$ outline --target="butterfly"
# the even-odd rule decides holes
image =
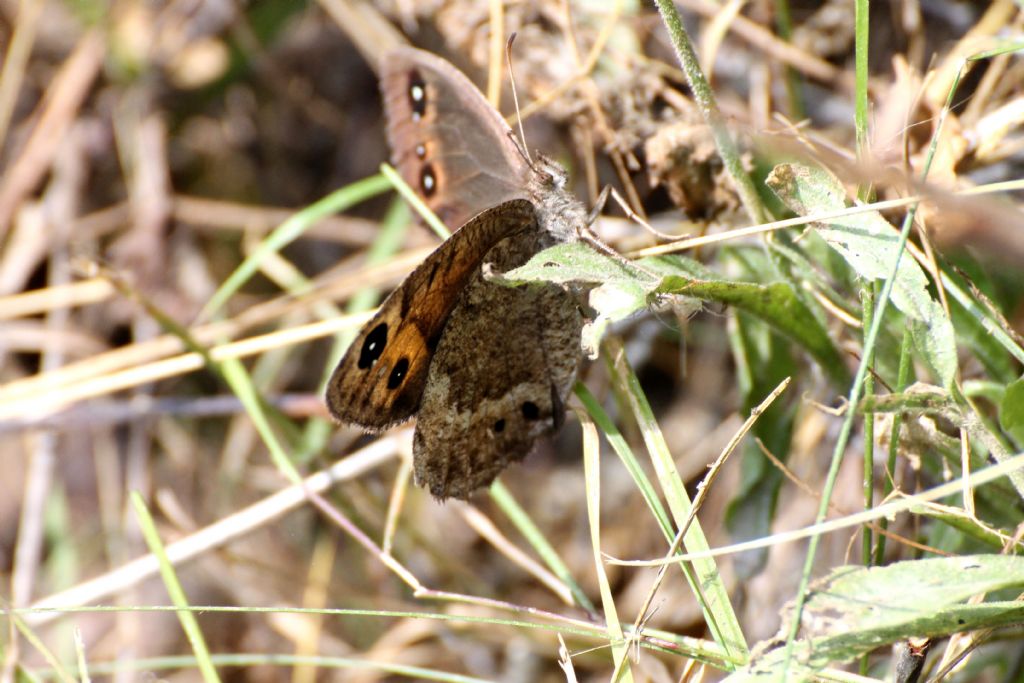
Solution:
[[[557,163],[543,157],[533,162],[516,142],[507,124],[469,79],[441,57],[404,46],[386,54],[381,66],[381,87],[394,166],[444,223],[461,226],[419,265],[383,303],[375,316],[365,325],[335,369],[327,385],[326,401],[333,418],[375,432],[417,416],[413,448],[415,480],[438,498],[467,498],[474,490],[490,484],[507,465],[526,457],[539,437],[557,432],[564,420],[565,406],[581,360],[580,338],[584,317],[574,295],[555,284],[505,286],[484,277],[485,267],[501,273],[521,265],[545,247],[578,240],[589,222],[586,209],[566,188],[567,174]]]

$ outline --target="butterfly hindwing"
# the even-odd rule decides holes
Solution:
[[[555,432],[564,421],[564,406],[574,381],[581,354],[579,341],[583,320],[576,301],[571,294],[556,285],[506,287],[477,275],[471,280],[451,314],[431,364],[417,418],[414,440],[414,464],[416,480],[439,498],[467,498],[475,489],[488,485],[509,464],[526,457],[538,437]],[[501,271],[519,266],[538,250],[536,234],[523,233],[500,242],[484,259]]]
[[[328,384],[327,401],[330,412],[339,421],[378,430],[408,419],[418,408],[431,359],[450,314],[467,284],[479,274],[486,254],[499,241],[517,233],[534,231],[536,223],[532,203],[518,198],[493,207],[474,217],[427,257],[383,303],[374,318],[364,326],[335,369]]]

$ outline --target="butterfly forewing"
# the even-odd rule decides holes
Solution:
[[[492,207],[476,215],[438,248],[384,301],[376,315],[363,328],[333,372],[327,388],[327,405],[337,420],[370,429],[381,429],[407,419],[418,409],[431,359],[451,312],[467,284],[480,273],[485,255],[502,239],[523,232],[535,231],[536,227],[533,205],[525,200],[513,200]]]
[[[423,196],[433,211],[450,227],[457,227],[484,209],[523,195],[524,179],[530,169],[509,138],[509,127],[466,77],[444,60],[428,53],[410,48],[399,48],[390,53],[381,68],[381,86],[388,123],[387,130],[393,161],[407,183]]]

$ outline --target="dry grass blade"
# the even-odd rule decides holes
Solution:
[[[190,560],[278,519],[288,512],[306,503],[307,492],[321,493],[338,482],[356,478],[394,458],[397,446],[397,435],[379,440],[328,469],[309,476],[300,484],[285,488],[260,501],[167,546],[166,553],[170,562],[176,565]],[[61,608],[87,605],[109,598],[124,589],[155,575],[159,568],[155,557],[148,555],[130,562],[107,573],[37,601],[31,605],[34,613],[26,618],[27,623],[38,625],[49,622],[60,615]]]

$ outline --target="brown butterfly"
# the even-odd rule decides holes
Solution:
[[[580,340],[583,318],[574,295],[555,285],[507,287],[484,278],[485,263],[500,273],[519,266],[545,247],[579,239],[589,220],[583,206],[565,189],[566,172],[547,158],[533,163],[516,143],[503,119],[471,82],[448,62],[415,48],[399,48],[386,56],[381,67],[381,84],[394,165],[447,225],[462,225],[386,299],[373,319],[364,327],[334,371],[327,388],[327,404],[335,419],[371,430],[383,429],[417,415],[414,443],[415,480],[440,498],[466,498],[476,489],[489,484],[509,463],[523,459],[537,438],[558,430],[581,357]]]

